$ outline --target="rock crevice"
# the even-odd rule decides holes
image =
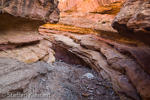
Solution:
[[[84,61],[88,65],[99,73],[105,78],[111,81],[112,84],[115,91],[119,94],[121,99],[128,97],[137,100],[141,100],[140,95],[143,99],[148,100],[149,90],[149,86],[150,86],[149,82],[150,80],[149,73],[148,73],[144,71],[149,71],[145,69],[147,64],[145,63],[147,63],[146,59],[144,63],[143,58],[144,57],[145,58],[144,53],[148,58],[149,56],[149,47],[140,42],[131,41],[117,42],[117,41],[104,38],[93,35],[85,34],[77,33],[79,34],[71,33],[73,32],[58,31],[53,28],[47,28],[49,27],[53,27],[53,25],[42,25],[44,26],[40,27],[39,32],[44,35],[47,36],[48,40],[50,41],[56,45],[58,45],[62,48],[64,48],[70,52],[77,56]],[[76,63],[76,58],[71,57],[67,62],[72,61],[70,60],[74,59]],[[54,32],[49,30],[54,29]],[[57,26],[58,30],[59,30],[59,25]],[[142,56],[139,54],[143,54],[143,56]],[[68,56],[69,58],[69,55],[65,55]]]

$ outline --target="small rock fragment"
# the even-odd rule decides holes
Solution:
[[[87,77],[89,79],[93,79],[94,77],[94,75],[90,73],[87,73],[83,75],[83,77]]]
[[[91,95],[83,93],[82,92],[82,96],[87,97],[89,97]]]

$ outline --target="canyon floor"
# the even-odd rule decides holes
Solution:
[[[10,91],[9,92],[11,93],[7,95],[7,98],[5,94],[1,95],[1,100],[120,100],[118,95],[114,91],[111,84],[107,79],[103,79],[102,76],[90,68],[84,67],[86,66],[67,64],[66,63],[59,61],[55,61],[52,66],[43,62],[40,62],[34,63],[36,67],[42,66],[37,76],[30,79],[30,82],[26,88],[22,89],[21,88],[16,90]],[[22,63],[15,60],[3,58],[0,58],[0,66],[10,67],[11,66],[20,66],[24,67],[28,65],[28,64]],[[15,96],[15,94],[19,93],[20,91],[20,94],[33,94],[29,97],[27,97]],[[37,94],[44,95],[48,94],[48,96],[46,97],[35,97],[33,96]],[[33,67],[33,65],[29,64],[30,65],[28,66]],[[14,97],[11,97],[11,95],[14,95]],[[8,74],[9,73],[6,74],[6,78]],[[10,80],[12,79],[8,80],[6,81],[12,81]],[[1,76],[0,76],[1,79],[3,77]],[[20,69],[18,69],[15,71],[19,70]],[[20,71],[24,71],[22,70],[20,70]]]

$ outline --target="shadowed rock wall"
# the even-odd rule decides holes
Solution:
[[[150,1],[148,0],[126,0],[126,1],[121,10],[117,15],[114,20],[112,24],[112,27],[118,31],[119,33],[128,35],[128,36],[136,38],[141,41],[142,41],[147,44],[150,45],[150,40],[149,42],[150,36]]]
[[[59,11],[57,7],[58,2],[56,1],[58,0],[1,0],[0,3],[0,12],[3,13],[8,13],[14,16],[17,16],[29,18],[43,21],[52,23],[57,22],[58,22],[59,16]]]

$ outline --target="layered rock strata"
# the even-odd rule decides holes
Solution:
[[[91,29],[96,30],[116,32],[111,26],[112,21],[117,13],[118,13],[121,7],[124,2],[124,0],[59,0],[59,4],[58,7],[60,11],[60,16],[59,23],[62,24],[74,26],[85,28],[93,28]]]
[[[121,9],[121,10],[117,15],[114,20],[112,24],[112,27],[118,31],[118,33],[129,35],[131,37],[137,38],[138,39],[148,44],[149,46],[150,44],[150,40],[149,42],[150,34],[149,36],[150,30],[150,22],[149,24],[150,20],[149,21],[150,17],[150,4],[149,0],[127,0]]]
[[[130,98],[137,100],[140,100],[140,96],[141,96],[143,100],[148,100],[150,97],[149,98],[150,90],[149,92],[150,80],[150,76],[147,68],[148,68],[147,63],[149,59],[149,54],[150,48],[142,43],[140,42],[124,40],[120,41],[113,40],[95,36],[96,35],[86,35],[78,33],[79,34],[72,33],[70,30],[69,32],[57,30],[51,30],[53,27],[53,25],[44,25],[40,27],[39,32],[44,35],[46,36],[47,40],[51,41],[54,45],[58,46],[53,50],[56,51],[56,59],[59,58],[60,60],[60,55],[57,53],[63,52],[58,50],[62,50],[64,49],[60,49],[60,47],[65,49],[69,51],[63,55],[65,56],[69,55],[69,52],[77,56],[69,57],[71,58],[69,59],[63,60],[68,62],[73,63],[73,60],[80,63],[80,59],[103,76],[103,78],[110,80],[113,85],[114,90],[119,94],[121,99]],[[79,61],[78,62],[76,57],[80,57]],[[142,60],[147,57],[147,60]],[[57,29],[60,26],[58,25]]]
[[[49,48],[53,45],[52,44],[46,41],[43,36],[38,33],[38,27],[44,23],[41,21],[33,20],[25,18],[15,17],[12,16],[8,14],[0,14],[0,19],[1,23],[0,28],[0,56],[9,58],[16,59],[23,62],[30,63],[36,62],[40,60],[43,60],[49,63],[50,63],[56,60],[55,59],[53,55],[54,53],[52,49]]]
[[[0,12],[3,13],[8,13],[12,15],[17,17],[18,16],[28,18],[39,20],[47,22],[52,22],[50,23],[58,22],[59,16],[59,11],[57,7],[58,3],[57,0],[33,0],[35,1],[31,0],[1,0],[0,3]]]
[[[115,13],[119,12],[119,10],[121,7],[124,1],[125,0],[59,0],[59,2],[58,9],[59,7],[60,11],[65,12],[88,12],[95,13],[99,13],[103,14],[101,13],[107,14],[105,13],[113,14],[117,14]]]
[[[112,84],[114,89],[119,95],[121,99],[146,100],[150,100],[150,72],[149,68],[150,54],[150,49],[147,45],[137,40],[141,40],[148,44],[149,42],[149,35],[144,35],[145,34],[149,34],[149,1],[147,0],[127,0],[124,5],[120,12],[116,17],[112,24],[113,28],[111,27],[111,23],[115,15],[107,15],[110,14],[116,14],[113,9],[119,9],[124,1],[112,1],[108,0],[107,2],[102,0],[86,1],[88,0],[70,0],[69,2],[64,0],[60,1],[60,5],[59,6],[61,10],[59,24],[49,24],[40,26],[39,33],[45,35],[43,36],[38,34],[36,28],[42,23],[38,21],[34,28],[32,27],[36,23],[28,24],[30,21],[25,24],[16,23],[11,25],[17,25],[17,26],[11,27],[0,26],[1,31],[2,29],[0,40],[0,50],[4,50],[6,51],[0,51],[0,56],[19,60],[23,62],[29,63],[39,61],[39,60],[48,62],[49,63],[55,61],[55,57],[58,60],[63,60],[68,63],[82,64],[90,67],[95,70],[103,76],[103,78],[108,79]],[[29,18],[53,23],[58,21],[58,10],[56,7],[56,2],[43,0],[29,1],[23,0],[19,2],[16,0],[2,0],[0,3],[0,11],[3,13],[8,13],[14,16],[26,17]],[[127,34],[135,33],[130,38],[120,35],[116,32]],[[142,36],[141,35],[145,37],[140,39],[134,40],[131,38]],[[90,5],[92,11],[87,11],[86,5]],[[54,58],[54,53],[52,49],[54,49],[57,54]],[[8,20],[8,19],[3,22],[2,18],[3,26]],[[64,24],[71,25],[72,27],[63,25],[59,25]],[[84,7],[78,5],[84,4]],[[31,70],[36,73],[38,72],[31,69]],[[117,35],[115,34],[112,35],[112,33],[117,33]],[[96,3],[96,6],[92,6]],[[65,9],[62,7],[68,7]],[[10,24],[8,22],[6,26]],[[14,39],[10,38],[14,36]],[[14,49],[12,50],[7,50],[8,49]],[[114,27],[117,31],[113,29]]]

